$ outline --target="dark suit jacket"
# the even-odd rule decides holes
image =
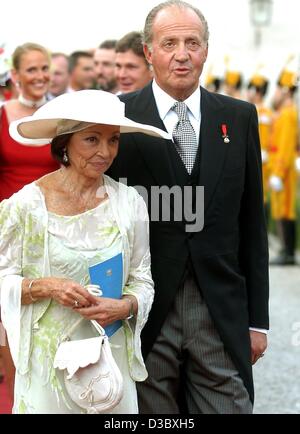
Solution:
[[[199,185],[205,187],[205,218],[203,231],[188,234],[185,229],[185,222],[172,222],[154,221],[150,223],[150,241],[152,260],[152,272],[155,285],[155,300],[142,336],[143,352],[145,356],[150,351],[171,306],[175,294],[181,282],[188,262],[192,263],[197,281],[222,340],[238,370],[253,400],[253,389],[249,332],[249,327],[268,328],[268,249],[263,204],[260,149],[258,133],[256,108],[251,104],[220,95],[210,93],[201,88],[201,127],[196,176],[189,177],[171,141],[151,137],[140,134],[126,134],[122,136],[119,153],[109,172],[114,179],[127,178],[128,185],[145,186],[150,193],[150,186]],[[126,104],[126,116],[138,122],[149,124],[165,129],[159,116],[150,84],[140,91],[120,97]],[[221,125],[226,124],[230,143],[224,143]],[[151,212],[151,199],[148,206]]]

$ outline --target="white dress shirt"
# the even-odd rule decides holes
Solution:
[[[173,106],[177,101],[160,88],[154,79],[153,81],[153,92],[159,114],[169,134],[172,135],[174,128],[178,121],[178,116],[174,110],[171,110]],[[190,97],[183,101],[188,107],[188,113],[189,119],[193,127],[196,134],[197,139],[197,143],[199,143],[200,130],[201,122],[201,117],[200,102],[201,96],[200,85]]]

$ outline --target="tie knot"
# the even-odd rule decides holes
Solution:
[[[177,102],[173,105],[172,109],[178,116],[179,120],[184,120],[188,119],[187,110],[187,105],[183,102],[179,102],[181,101]]]

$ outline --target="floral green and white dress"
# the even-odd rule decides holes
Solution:
[[[149,248],[146,244],[141,251],[140,239],[136,238],[142,227],[147,230],[147,224],[138,219],[136,213],[141,207],[145,211],[136,193],[126,191],[121,186],[121,195],[115,196],[116,183],[106,177],[106,184],[113,188],[109,190],[109,198],[94,209],[75,216],[61,216],[48,212],[41,192],[36,185],[32,184],[29,193],[38,201],[25,208],[20,197],[6,204],[6,209],[0,205],[0,226],[2,220],[5,239],[16,238],[13,252],[5,241],[0,242],[0,269],[1,305],[4,322],[13,351],[14,359],[17,366],[14,409],[14,413],[79,413],[83,410],[70,400],[63,384],[61,372],[53,368],[54,357],[64,331],[78,320],[80,314],[51,300],[22,307],[16,296],[22,277],[54,276],[71,278],[83,285],[89,283],[88,267],[122,252],[124,265],[124,293],[135,295],[138,301],[139,311],[136,320],[123,321],[123,325],[110,339],[113,354],[123,376],[124,382],[124,395],[119,405],[113,409],[112,413],[138,413],[135,381],[142,381],[147,376],[140,352],[140,332],[149,312],[153,297],[153,284],[150,273]],[[80,339],[98,335],[89,321],[83,320],[74,333],[74,338]],[[18,308],[20,325],[18,348],[18,355],[14,344],[17,339],[16,332],[11,330],[11,314],[16,317]],[[16,266],[14,272],[8,265],[4,268],[4,251]],[[124,200],[123,214],[116,212],[122,203],[122,196]],[[24,251],[24,244],[32,242],[32,249]],[[128,220],[128,207],[135,210]],[[129,205],[134,195],[137,207]],[[16,230],[15,222],[19,220],[20,230]],[[143,244],[145,244],[145,234],[140,233],[140,237],[144,238]],[[38,261],[39,251],[44,252]],[[11,205],[7,214],[7,205]],[[45,270],[40,273],[40,267]],[[42,206],[36,207],[39,202]]]

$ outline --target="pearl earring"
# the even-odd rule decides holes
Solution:
[[[64,148],[63,153],[63,159],[62,159],[65,164],[69,162],[69,160],[66,150],[66,148]]]

